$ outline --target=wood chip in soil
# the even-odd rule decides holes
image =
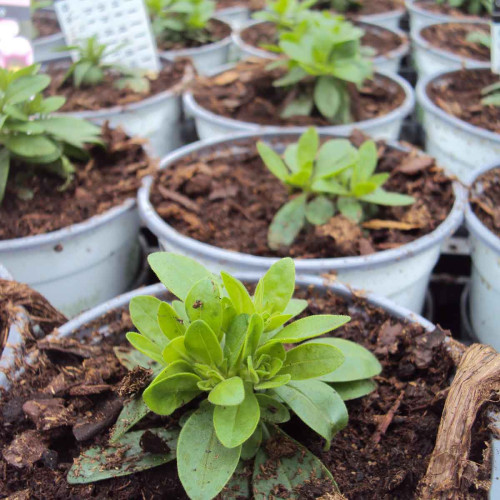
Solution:
[[[347,402],[349,413],[349,426],[336,436],[329,451],[323,451],[324,441],[294,417],[283,429],[307,447],[322,460],[331,471],[345,497],[351,500],[374,500],[400,498],[411,500],[418,498],[416,487],[425,473],[436,437],[446,395],[454,365],[444,346],[446,334],[440,330],[428,334],[420,327],[392,318],[380,309],[368,306],[360,299],[349,302],[328,292],[324,294],[302,289],[295,296],[308,299],[309,307],[303,315],[318,314],[349,314],[353,320],[335,332],[337,336],[359,342],[377,355],[384,369],[377,379],[378,387],[372,394],[360,400]],[[74,422],[100,423],[102,428],[86,427],[96,434],[86,442],[76,441],[72,425],[49,429],[41,435],[30,417],[13,417],[17,408],[29,401],[47,399],[47,394],[41,392],[55,377],[73,370],[88,371],[81,359],[61,352],[57,358],[51,358],[48,351],[34,351],[37,360],[33,366],[26,366],[26,371],[10,393],[2,394],[3,405],[0,414],[0,449],[4,450],[0,460],[0,496],[22,494],[31,499],[112,498],[117,500],[140,499],[187,499],[177,476],[175,462],[129,476],[87,485],[67,485],[65,477],[75,458],[91,446],[107,444],[114,417],[113,407],[118,400],[115,391],[75,398],[67,388],[53,403],[64,406]],[[491,469],[489,444],[490,435],[484,411],[481,411],[474,427],[470,459],[476,462],[474,474],[466,478],[463,485],[468,499],[486,499]],[[113,345],[126,345],[125,333],[133,327],[126,309],[110,312],[85,327],[87,341],[92,340],[104,326],[108,326],[110,335],[99,345],[100,357],[113,356]],[[137,428],[145,429],[177,425],[180,411],[170,417],[148,416]],[[127,372],[116,362],[107,377],[107,383],[119,387]],[[308,490],[329,499],[334,492],[325,493],[322,485],[312,482]],[[286,446],[270,446],[275,456],[288,453]],[[146,435],[142,444],[147,450],[156,445]],[[27,448],[24,444],[29,437],[37,445]],[[303,498],[318,498],[314,495]]]
[[[447,113],[473,125],[500,134],[500,106],[486,105],[481,104],[482,95],[481,91],[486,87],[499,81],[499,76],[493,73],[488,69],[473,69],[469,70],[462,70],[450,73],[443,77],[429,83],[427,87],[427,92],[432,101]]]
[[[364,255],[406,244],[434,230],[450,213],[454,200],[451,182],[430,156],[417,156],[416,151],[404,152],[387,147],[384,142],[378,141],[379,159],[378,171],[392,174],[384,187],[388,190],[412,195],[417,201],[408,207],[379,207],[373,218],[390,222],[369,231],[362,231],[357,225],[338,215],[322,226],[307,225],[290,248],[275,252],[267,247],[267,234],[270,223],[281,206],[291,198],[288,188],[270,173],[261,160],[253,142],[238,141],[236,147],[204,150],[185,157],[164,170],[158,171],[152,188],[151,201],[160,217],[182,234],[217,247],[259,256],[289,256],[301,258],[325,258]],[[164,193],[168,186],[168,191],[177,193],[179,199]]]
[[[476,215],[487,228],[500,239],[500,167],[489,171],[479,177],[473,186],[470,198],[473,210]]]
[[[288,118],[280,118],[280,114],[299,90],[311,86],[310,82],[302,83],[291,91],[273,86],[273,82],[285,74],[283,69],[265,70],[269,61],[255,60],[248,60],[239,63],[232,69],[213,77],[198,77],[193,86],[193,94],[196,101],[200,106],[218,115],[237,120],[265,125],[288,126],[298,126],[307,125],[326,126],[333,125],[314,109],[312,116],[296,116]],[[354,122],[370,119],[385,115],[398,107],[404,102],[405,96],[403,89],[394,81],[380,75],[371,80],[367,80],[359,90],[353,85],[349,86],[351,102],[351,112]]]

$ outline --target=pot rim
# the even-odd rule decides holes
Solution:
[[[311,272],[318,273],[333,269],[340,271],[380,267],[394,260],[404,260],[424,251],[440,242],[458,228],[463,219],[463,213],[466,197],[465,189],[459,183],[453,182],[455,199],[452,209],[444,221],[433,231],[409,243],[394,249],[385,250],[368,255],[333,258],[295,259],[297,273]],[[138,201],[139,215],[145,224],[158,238],[173,241],[181,248],[186,248],[190,251],[204,255],[210,258],[239,265],[243,263],[250,266],[269,267],[280,258],[275,257],[257,256],[225,249],[196,240],[180,233],[162,219],[157,213],[150,200],[150,191],[154,177],[146,176],[138,192]],[[293,131],[288,130],[283,132],[269,132],[245,133],[223,138],[217,138],[201,141],[185,146],[166,156],[160,163],[160,168],[166,168],[174,162],[191,153],[231,143],[237,140],[256,138],[268,138],[294,136],[298,134],[297,130]],[[389,146],[404,150],[395,141],[386,141]],[[334,138],[342,135],[323,132],[319,135]]]
[[[500,238],[487,228],[480,220],[473,211],[469,200],[467,199],[465,210],[465,219],[466,225],[469,230],[474,236],[476,238],[495,252],[500,255]],[[498,161],[494,163],[487,165],[476,171],[474,173],[469,182],[469,188],[470,190],[479,177],[490,170],[500,167]]]
[[[35,48],[47,44],[62,40],[63,42],[64,40],[64,36],[62,32],[61,31],[50,35],[49,35],[42,37],[37,38],[33,40],[33,45]]]
[[[416,32],[411,34],[412,42],[420,48],[425,50],[433,54],[457,63],[457,64],[470,63],[478,66],[479,67],[490,67],[490,62],[482,61],[472,58],[459,55],[444,49],[438,48],[432,44],[422,36],[422,31],[432,26],[456,24],[482,24],[489,27],[489,23],[485,21],[463,20],[437,22],[424,26]]]
[[[419,80],[416,87],[416,96],[418,104],[422,106],[426,112],[431,114],[455,128],[457,128],[470,134],[492,142],[500,143],[500,134],[484,129],[453,116],[447,113],[435,104],[430,98],[427,93],[427,89],[430,84],[451,74],[461,71],[483,71],[490,68],[485,67],[472,68],[457,70],[449,70],[429,75]]]
[[[229,35],[217,41],[203,45],[199,47],[179,49],[172,50],[158,51],[159,56],[161,61],[169,61],[178,57],[190,57],[203,54],[230,46],[232,42],[233,29],[227,22],[214,16],[209,20],[215,20],[223,24],[230,29]]]
[[[441,22],[453,22],[454,19],[457,19],[457,16],[453,16],[448,14],[440,13],[436,13],[428,10],[415,4],[415,0],[405,0],[405,5],[411,16],[412,13],[417,14],[422,17],[426,17],[434,21],[432,23]],[[465,15],[462,17],[458,17],[458,19],[481,20],[487,20],[487,18],[482,18],[478,16],[469,15]]]
[[[381,26],[370,21],[370,16],[365,16],[366,20],[360,20],[355,24],[365,25],[370,28],[388,31],[396,35],[400,38],[401,42],[398,47],[384,54],[379,55],[376,57],[372,58],[374,65],[385,62],[385,61],[402,57],[409,53],[410,47],[410,43],[406,33],[399,29],[388,28],[384,26]],[[233,31],[232,36],[233,43],[238,47],[258,57],[272,59],[276,59],[273,53],[259,48],[245,42],[241,36],[242,32],[256,25],[265,23],[269,21],[253,20],[240,28]]]
[[[358,16],[358,20],[364,22],[369,23],[373,23],[386,21],[402,17],[405,13],[405,7],[401,7],[391,10],[376,14],[362,15]]]
[[[380,71],[376,71],[373,75],[382,76],[398,84],[405,94],[405,98],[402,104],[385,115],[344,125],[334,125],[317,127],[321,130],[330,130],[334,133],[342,134],[361,126],[367,127],[382,126],[387,123],[406,116],[414,109],[415,103],[415,97],[414,92],[411,86],[405,79],[398,75]],[[217,114],[203,107],[197,103],[191,90],[187,89],[183,96],[183,102],[186,110],[196,118],[200,118],[223,127],[232,129],[258,132],[260,131],[299,130],[304,131],[309,127],[285,127],[278,125],[262,125],[257,123],[247,122],[225,117]],[[230,64],[217,68],[216,71],[210,73],[209,76],[215,76],[229,70],[234,68],[236,64]]]
[[[216,18],[219,15],[224,15],[239,14],[250,13],[251,9],[248,7],[244,5],[235,5],[235,6],[218,9],[216,9],[215,14]]]

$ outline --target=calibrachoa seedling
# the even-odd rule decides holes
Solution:
[[[438,5],[447,5],[451,7],[458,8],[472,15],[491,14],[493,9],[493,0],[435,0]]]
[[[137,296],[130,301],[131,318],[138,331],[127,334],[128,341],[138,350],[129,354],[117,348],[117,356],[129,369],[138,363],[153,370],[155,377],[143,393],[126,404],[112,433],[110,448],[96,447],[87,451],[76,461],[68,476],[69,483],[89,482],[143,470],[176,458],[179,477],[188,495],[193,499],[205,500],[215,497],[225,486],[238,484],[239,495],[249,496],[249,478],[238,474],[240,460],[254,460],[253,490],[269,498],[272,493],[272,481],[262,476],[260,467],[267,459],[264,443],[272,437],[288,437],[275,426],[289,420],[292,412],[313,430],[323,437],[328,449],[336,432],[346,426],[348,417],[344,401],[368,394],[375,386],[371,378],[380,373],[381,367],[376,358],[362,346],[346,340],[321,336],[349,322],[348,316],[318,315],[291,321],[306,309],[307,301],[293,298],[295,287],[295,270],[293,261],[287,257],[275,263],[257,284],[254,295],[250,294],[242,282],[224,271],[217,277],[200,264],[184,256],[168,253],[155,253],[148,258],[151,267],[168,290],[179,299],[170,304],[149,296]],[[327,469],[306,449],[294,441],[297,452],[279,461],[277,474],[287,474],[295,487],[314,477],[333,480]],[[180,419],[181,431],[171,428],[126,432],[150,411],[160,415],[170,415],[191,402]],[[144,432],[152,432],[166,441],[169,448],[164,454],[149,455],[141,450],[138,444]],[[132,463],[105,468],[112,450],[126,445]]]
[[[0,69],[0,203],[3,199],[9,174],[15,175],[19,195],[25,197],[33,196],[22,186],[22,179],[27,176],[34,175],[36,171],[42,169],[60,176],[65,181],[62,189],[71,182],[74,171],[72,160],[85,160],[89,156],[84,148],[85,144],[101,144],[100,128],[84,120],[66,116],[51,116],[51,114],[61,108],[65,102],[65,98],[58,96],[44,98],[42,93],[50,83],[50,76],[38,74],[39,64],[16,70]]]
[[[490,34],[482,31],[472,31],[467,35],[466,40],[470,42],[480,44],[488,48],[489,50],[491,47],[492,39]]]
[[[252,16],[256,19],[272,23],[276,26],[278,33],[292,29],[306,19],[310,13],[310,9],[318,0],[306,0],[302,1],[298,0],[275,0],[277,1],[267,3],[265,10],[259,11]]]
[[[482,105],[487,105],[500,106],[500,80],[484,88],[481,93],[483,97],[481,101]]]
[[[358,223],[375,205],[397,206],[413,204],[414,200],[411,196],[385,191],[382,187],[389,177],[389,173],[375,173],[378,162],[377,148],[374,141],[365,141],[358,150],[346,139],[331,139],[320,146],[319,136],[315,128],[311,127],[299,138],[298,142],[287,146],[282,157],[262,141],[257,143],[257,149],[263,161],[271,173],[292,189],[300,193],[279,210],[271,223],[268,234],[268,244],[271,249],[277,249],[291,245],[302,228],[308,223],[316,225],[325,224],[337,211]]]

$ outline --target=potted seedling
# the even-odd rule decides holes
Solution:
[[[423,110],[423,124],[426,134],[426,151],[436,157],[438,161],[466,183],[483,166],[496,161],[500,153],[500,120],[499,77],[488,69],[465,69],[432,75],[419,81],[417,88],[418,101]]]
[[[498,350],[500,346],[500,336],[495,311],[500,299],[500,223],[499,219],[500,171],[497,163],[493,166],[487,166],[474,173],[469,194],[469,201],[466,207],[466,225],[469,231],[469,237],[471,245],[472,269],[469,296],[469,308],[470,318],[474,335],[483,343],[490,344]]]
[[[264,7],[264,0],[217,0],[216,5],[216,17],[229,24],[234,29],[238,29],[250,20],[252,11],[258,10]]]
[[[406,0],[406,6],[409,12],[411,33],[412,37],[420,33],[421,29],[431,24],[453,22],[457,20],[482,21],[488,20],[492,13],[494,0]]]
[[[34,58],[36,62],[42,62],[58,56],[56,51],[65,45],[64,36],[59,25],[55,11],[47,9],[54,3],[50,0],[35,0],[31,2],[31,12],[32,32],[31,36],[34,53]]]
[[[450,180],[431,158],[381,142],[377,143],[357,135],[350,140],[324,136],[319,140],[315,129],[310,129],[300,137],[292,133],[246,135],[236,139],[206,141],[185,147],[166,158],[155,177],[146,179],[139,193],[139,208],[142,220],[158,237],[162,247],[196,257],[214,269],[246,270],[261,273],[280,256],[294,256],[299,275],[326,275],[345,283],[389,297],[415,311],[421,310],[430,273],[438,258],[442,240],[453,232],[462,220],[464,193],[460,186],[455,186],[455,194]]]
[[[161,57],[167,60],[174,60],[178,58],[187,58],[191,59],[197,71],[203,74],[209,70],[227,63],[231,41],[231,27],[223,21],[212,17],[215,9],[215,2],[211,0],[147,0],[147,5],[152,21],[152,28],[156,38]]]
[[[199,137],[203,139],[231,134],[238,131],[277,130],[292,126],[304,128],[309,125],[321,126],[325,130],[337,133],[347,133],[356,128],[365,131],[374,137],[397,138],[403,119],[413,108],[413,91],[407,82],[396,75],[372,74],[372,64],[361,49],[362,30],[347,22],[340,22],[328,16],[320,16],[315,23],[303,22],[290,31],[280,33],[278,47],[283,56],[270,64],[265,61],[245,61],[236,66],[206,78],[199,78],[184,96],[185,109],[194,116]],[[336,36],[332,36],[332,23],[339,23]]]
[[[42,96],[50,84],[50,77],[38,73],[38,65],[16,70],[2,69],[0,83],[2,93],[0,145],[0,260],[18,281],[30,284],[66,313],[73,314],[124,291],[132,284],[139,264],[138,221],[135,198],[141,176],[152,170],[153,166],[143,150],[141,141],[130,139],[120,130],[111,130],[108,126],[100,127],[78,118],[56,114],[66,101],[62,96]]]
[[[180,94],[185,85],[191,80],[194,71],[188,61],[165,61],[159,73],[108,63],[105,59],[115,50],[98,42],[97,37],[93,36],[76,45],[62,48],[66,50],[72,50],[78,55],[73,63],[69,58],[61,58],[46,65],[44,71],[51,76],[51,83],[45,91],[46,96],[61,95],[67,99],[59,111],[68,115],[89,120],[98,124],[109,122],[112,127],[121,126],[129,135],[140,136],[147,140],[146,147],[154,155],[160,157],[182,144],[180,125],[182,111]]]
[[[421,318],[382,300],[357,298],[341,286],[326,287],[320,279],[299,280],[296,291],[292,259],[277,261],[260,280],[247,274],[248,291],[243,282],[225,272],[215,276],[197,262],[180,255],[157,253],[148,258],[153,270],[177,299],[170,303],[161,284],[124,295],[85,314],[60,328],[57,334],[37,343],[20,378],[2,397],[4,402],[1,464],[6,476],[1,493],[14,496],[22,487],[28,496],[96,497],[159,498],[223,499],[334,497],[341,493],[372,498],[417,496],[419,480],[424,486],[434,470],[425,473],[436,438],[444,401],[456,363],[456,353],[446,348],[451,339]],[[475,484],[483,493],[490,477],[488,432],[471,432],[471,424],[462,429],[476,451],[476,467],[460,488]],[[461,404],[452,416],[455,423],[465,420]],[[461,449],[442,451],[460,457]],[[51,361],[53,352],[58,352],[57,364]]]
[[[463,68],[488,67],[491,59],[490,51],[491,41],[489,24],[483,23],[457,20],[452,22],[438,23],[423,27],[419,32],[412,36],[412,41],[414,45],[414,58],[419,77],[425,77],[433,73],[455,70]]]
[[[240,50],[242,58],[257,57],[272,59],[279,57],[280,51],[278,44],[279,34],[293,29],[302,22],[322,22],[322,17],[331,27],[332,36],[342,31],[342,18],[338,16],[333,17],[329,12],[309,11],[310,2],[298,2],[293,0],[271,2],[266,10],[258,12],[253,17],[258,20],[249,24],[239,31],[232,34],[234,43]],[[409,43],[405,34],[399,30],[391,30],[367,23],[355,23],[365,31],[360,43],[367,56],[372,58],[374,67],[377,71],[397,73],[401,60],[409,51]]]

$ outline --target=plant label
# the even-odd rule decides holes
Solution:
[[[0,18],[8,18],[15,19],[19,21],[26,20],[30,20],[30,0],[0,0]]]
[[[55,4],[56,12],[63,32],[68,45],[78,45],[80,41],[97,35],[99,43],[108,45],[111,53],[105,58],[105,62],[130,67],[150,70],[157,72],[161,69],[156,45],[149,19],[143,0],[58,0]]]
[[[494,73],[500,74],[500,0],[495,0],[494,2],[492,15],[491,36],[491,68]]]

